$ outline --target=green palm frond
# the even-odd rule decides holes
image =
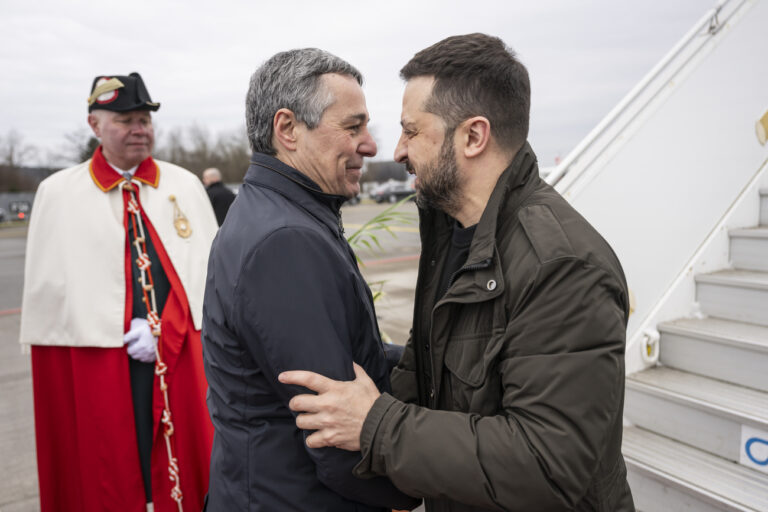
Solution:
[[[414,213],[398,211],[398,208],[404,203],[414,197],[411,195],[394,204],[367,221],[359,228],[346,238],[355,253],[359,264],[363,265],[362,261],[357,254],[358,250],[364,248],[374,252],[383,250],[379,237],[381,232],[388,232],[392,237],[397,238],[396,232],[391,229],[394,226],[415,224],[417,217]]]

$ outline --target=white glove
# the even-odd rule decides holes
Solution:
[[[130,329],[124,336],[124,343],[127,344],[127,352],[130,357],[136,360],[146,363],[151,363],[155,361],[156,357],[156,339],[153,335],[146,319],[142,318],[133,318],[130,325]]]

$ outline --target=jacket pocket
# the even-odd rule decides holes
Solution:
[[[446,392],[450,393],[453,410],[488,415],[495,415],[501,407],[501,389],[500,378],[497,371],[496,356],[500,347],[500,336],[495,336],[491,333],[483,333],[470,336],[451,338],[447,344],[444,365],[446,369],[445,375],[448,381]]]
[[[472,387],[477,387],[483,382],[487,373],[487,367],[484,363],[484,353],[489,341],[491,337],[491,333],[485,333],[483,334],[451,338],[446,348],[445,363],[446,368],[461,382]]]

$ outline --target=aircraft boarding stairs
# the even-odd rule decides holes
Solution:
[[[644,512],[768,511],[768,404],[768,188],[760,191],[759,227],[729,230],[731,268],[695,276],[696,298],[702,313],[701,318],[680,319],[659,324],[659,364],[646,370],[627,376],[624,417],[633,425],[625,427],[623,450],[637,509]]]

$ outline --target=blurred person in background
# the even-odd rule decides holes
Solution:
[[[231,205],[235,198],[235,194],[222,182],[222,175],[218,168],[206,168],[202,174],[202,181],[210,200],[219,226],[223,223],[227,213]]]

